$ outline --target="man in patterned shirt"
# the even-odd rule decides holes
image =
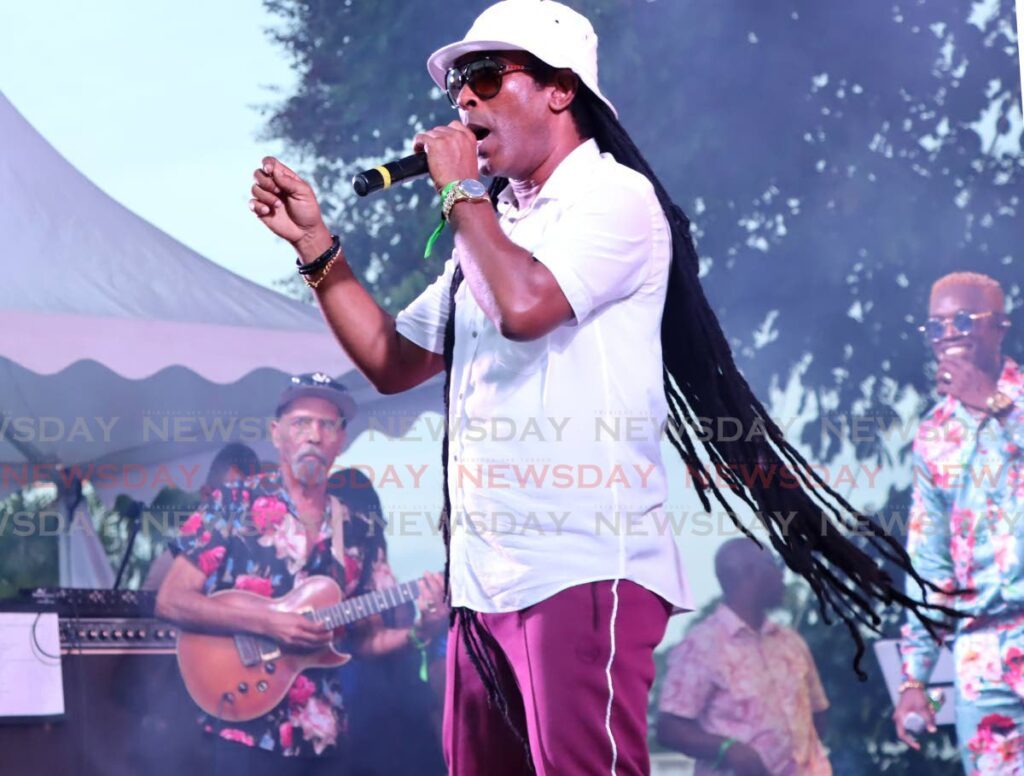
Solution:
[[[180,527],[177,556],[159,592],[157,614],[187,627],[262,634],[287,648],[315,649],[331,641],[332,632],[297,613],[242,609],[208,595],[224,589],[244,590],[277,599],[311,575],[327,575],[337,582],[347,597],[394,583],[384,555],[364,558],[361,545],[344,545],[345,507],[327,494],[328,472],[344,444],[346,423],[356,408],[346,389],[320,373],[293,377],[279,400],[270,435],[280,455],[280,470],[214,489],[209,500]],[[337,669],[310,669],[296,679],[286,699],[265,716],[248,722],[227,724],[208,716],[201,721],[206,731],[234,744],[215,746],[213,757],[217,775],[336,776],[345,772],[344,746],[346,723]],[[427,574],[419,601],[422,619],[411,628],[387,628],[378,623],[351,631],[348,649],[362,655],[380,655],[399,649],[412,640],[422,643],[444,631],[448,621],[443,601],[443,581],[438,574]]]
[[[919,573],[945,591],[967,590],[967,595],[935,595],[968,615],[955,623],[956,727],[965,771],[970,774],[1018,774],[1024,772],[1024,551],[1024,524],[1021,520],[1024,492],[1021,451],[1024,446],[1024,380],[1015,361],[1002,355],[1002,344],[1009,322],[1004,312],[1004,292],[994,279],[974,273],[955,273],[939,279],[932,288],[928,321],[924,327],[937,360],[937,390],[942,399],[921,423],[914,444],[914,491],[908,531],[908,550]],[[912,617],[904,627],[901,647],[903,679],[894,718],[900,738],[917,750],[919,744],[904,726],[911,711],[923,717],[930,732],[935,730],[933,713],[924,691],[941,645]]]
[[[832,771],[819,737],[828,703],[809,649],[798,632],[767,620],[766,613],[782,604],[784,591],[783,573],[770,554],[745,537],[725,542],[715,555],[715,568],[723,593],[722,601],[707,618],[696,624],[670,655],[660,697],[657,733],[660,744],[697,759],[695,776],[712,776],[729,773],[745,776],[830,776]]]

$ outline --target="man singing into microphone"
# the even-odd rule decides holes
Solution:
[[[453,623],[449,640],[444,745],[452,774],[640,774],[649,772],[646,732],[647,697],[654,677],[653,654],[672,611],[690,604],[675,538],[663,528],[667,484],[659,444],[666,433],[699,484],[703,505],[710,510],[706,487],[730,510],[714,482],[721,479],[763,517],[774,547],[852,629],[870,615],[873,602],[910,602],[821,512],[823,504],[868,535],[872,530],[833,492],[775,488],[762,477],[740,479],[733,466],[791,467],[811,477],[807,463],[789,446],[735,367],[730,349],[697,279],[698,263],[685,216],[672,202],[632,142],[598,83],[597,36],[585,17],[552,0],[505,0],[483,11],[463,40],[431,54],[427,70],[460,114],[458,120],[415,136],[413,149],[426,151],[443,218],[454,232],[455,249],[441,276],[394,319],[358,283],[337,241],[326,229],[311,188],[278,160],[268,157],[257,172],[250,208],[272,231],[290,242],[334,332],[350,357],[382,393],[404,391],[444,371],[448,426],[442,453],[446,484],[444,522]],[[746,431],[740,440],[701,437],[705,457],[688,427],[694,417],[732,419]],[[521,431],[511,441],[480,438],[469,421],[499,418]],[[873,534],[868,540],[906,570],[910,568],[899,544]],[[572,477],[573,470],[600,471],[599,486]],[[556,436],[521,433],[537,426],[559,430]],[[709,458],[721,471],[711,478],[704,463]]]

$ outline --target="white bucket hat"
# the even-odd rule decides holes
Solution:
[[[480,51],[520,50],[528,52],[553,68],[570,68],[589,89],[617,115],[615,107],[601,92],[598,85],[597,36],[590,22],[576,11],[554,0],[502,0],[484,11],[475,21],[463,40],[440,48],[428,58],[427,67],[432,80],[444,91],[446,71],[464,54]]]

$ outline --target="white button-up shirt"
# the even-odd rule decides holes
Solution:
[[[574,320],[531,342],[506,340],[484,313],[464,282],[456,294],[455,342],[451,383],[448,484],[452,507],[450,584],[453,604],[484,612],[518,611],[575,584],[618,578],[633,580],[682,609],[691,605],[674,536],[662,513],[668,489],[659,445],[668,412],[663,383],[661,324],[671,253],[670,230],[649,180],[602,153],[591,139],[563,159],[528,209],[519,210],[508,187],[498,203],[502,232],[551,270],[573,311]],[[397,316],[397,332],[425,349],[441,354],[457,250],[440,277]]]

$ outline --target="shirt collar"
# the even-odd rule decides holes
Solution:
[[[738,616],[726,603],[722,602],[715,613],[716,617],[729,636],[733,637],[744,631],[752,633],[758,633],[752,627]],[[766,617],[759,632],[762,636],[776,632],[780,627]]]
[[[586,140],[574,149],[562,160],[542,187],[533,204],[546,200],[559,198],[574,187],[579,187],[588,170],[602,156],[595,139]],[[517,206],[511,184],[501,192],[498,198],[499,212],[503,213],[510,207]]]

